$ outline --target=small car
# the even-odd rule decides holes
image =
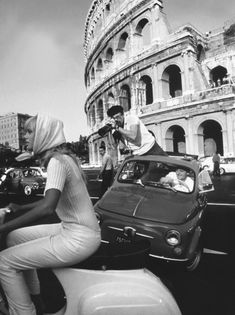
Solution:
[[[162,260],[183,263],[188,270],[194,270],[199,264],[202,252],[201,231],[201,222],[203,213],[207,205],[206,193],[199,190],[199,184],[198,179],[199,167],[197,161],[191,161],[164,156],[133,156],[126,159],[118,170],[112,185],[95,205],[95,209],[97,217],[100,223],[102,235],[102,241],[107,243],[114,242],[120,243],[125,242],[134,242],[144,238],[151,242],[151,249],[150,256]],[[175,186],[161,179],[168,177],[171,173],[177,173],[177,169],[185,173],[190,184],[190,189]]]
[[[220,175],[222,175],[228,173],[235,173],[235,158],[233,157],[223,157],[225,158],[221,158],[220,165]]]
[[[27,196],[31,195],[32,194],[42,194],[44,191],[46,180],[41,174],[37,168],[29,167],[25,167],[27,168],[12,168],[8,169],[2,177],[1,179],[0,190],[1,190],[6,193],[10,193],[23,194]]]

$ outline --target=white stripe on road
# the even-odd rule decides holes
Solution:
[[[231,203],[209,203],[208,201],[207,205],[223,206],[235,207],[235,204]]]
[[[205,248],[203,249],[203,253],[213,254],[222,255],[228,255],[228,253],[220,251],[213,250]]]

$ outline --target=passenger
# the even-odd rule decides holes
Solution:
[[[194,182],[192,178],[187,175],[187,171],[183,169],[178,168],[175,172],[171,172],[164,177],[161,178],[160,181],[163,184],[167,184],[169,185],[176,190],[184,192],[192,192],[194,187]]]
[[[31,204],[22,205],[10,204],[9,208],[14,212],[31,210],[0,226],[0,233],[10,232],[7,237],[7,244],[8,248],[0,252],[0,280],[8,302],[10,314],[15,315],[36,315],[35,305],[40,301],[40,288],[37,276],[36,269],[41,268],[52,268],[68,266],[79,262],[87,258],[97,250],[101,240],[100,229],[84,180],[81,168],[74,154],[64,146],[65,140],[62,121],[46,116],[38,115],[28,119],[25,126],[26,130],[25,138],[29,148],[47,169],[47,179],[44,198]],[[40,218],[54,212],[55,210],[62,223],[23,227]]]

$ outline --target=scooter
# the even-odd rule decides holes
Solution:
[[[64,290],[66,299],[64,307],[52,315],[73,315],[77,314],[82,315],[135,315],[139,314],[154,315],[181,315],[178,305],[170,292],[158,277],[157,277],[145,267],[150,247],[149,242],[142,241],[134,244],[124,243],[126,244],[112,245],[103,243],[96,253],[85,261],[70,268],[58,268],[53,270]]]
[[[79,264],[63,268],[55,268],[52,270],[62,286],[65,296],[65,304],[60,310],[53,313],[43,313],[46,315],[116,315],[181,315],[180,310],[174,298],[168,289],[159,278],[146,268],[150,250],[150,241],[143,240],[138,242],[113,244],[106,243],[102,243],[98,250],[90,257]],[[4,221],[5,215],[10,211],[7,207],[0,209],[0,224]]]

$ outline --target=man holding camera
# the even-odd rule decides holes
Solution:
[[[119,141],[121,143],[125,142],[127,148],[131,154],[136,155],[167,155],[163,150],[157,143],[155,137],[150,133],[146,127],[139,118],[135,115],[130,115],[124,118],[124,111],[122,106],[112,106],[112,107],[108,109],[107,114],[113,121],[113,126],[115,129],[114,135]],[[116,136],[119,135],[119,137]]]

